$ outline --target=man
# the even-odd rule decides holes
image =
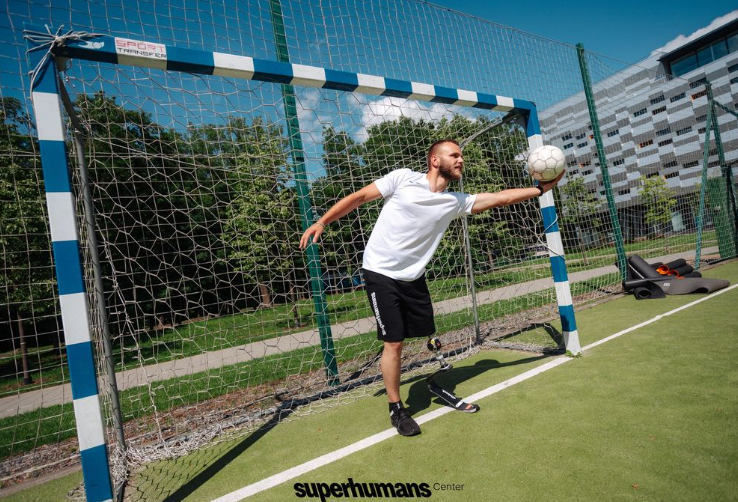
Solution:
[[[420,433],[420,428],[403,406],[399,392],[402,348],[405,338],[418,337],[430,337],[435,331],[433,312],[430,296],[425,280],[425,267],[430,260],[451,221],[465,214],[476,214],[492,208],[518,203],[542,195],[553,188],[563,175],[535,187],[505,190],[495,193],[484,193],[473,195],[445,191],[450,182],[461,178],[464,164],[461,148],[455,140],[446,139],[434,143],[429,149],[427,158],[428,172],[424,174],[405,169],[398,169],[340,200],[302,234],[299,248],[304,249],[312,242],[317,242],[326,226],[366,203],[384,196],[385,202],[365,249],[363,263],[367,294],[376,318],[378,339],[385,343],[380,365],[389,402],[391,423],[401,435],[412,436]]]

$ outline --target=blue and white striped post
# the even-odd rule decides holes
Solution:
[[[565,259],[563,245],[558,224],[558,218],[554,202],[553,191],[543,194],[539,199],[552,273],[562,327],[562,332],[566,349],[570,354],[575,356],[581,354],[581,349],[577,330],[572,298]],[[543,145],[543,141],[536,109],[533,105],[524,115],[526,122],[525,126],[530,152]]]
[[[92,502],[112,501],[112,486],[107,452],[105,428],[99,397],[81,259],[74,197],[72,193],[57,79],[57,71],[54,58],[43,59],[45,50],[30,53],[31,68],[37,68],[32,85],[32,98],[37,128],[50,226],[58,290],[81,460],[87,501]]]

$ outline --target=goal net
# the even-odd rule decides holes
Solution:
[[[291,84],[279,83],[281,66],[257,82],[224,76],[109,65],[74,59],[65,71],[60,90],[69,134],[72,189],[76,196],[81,256],[104,399],[108,402],[111,432],[119,401],[125,443],[111,440],[114,462],[123,477],[127,463],[181,454],[215,438],[321,409],[328,404],[357,398],[380,379],[375,323],[364,290],[361,257],[382,202],[373,203],[329,226],[320,243],[303,252],[297,248],[301,232],[336,201],[399,167],[425,172],[428,146],[439,138],[454,138],[464,146],[465,177],[454,189],[477,193],[531,185],[523,166],[535,118],[526,121],[512,99],[407,82],[376,88],[370,83],[353,92],[312,87],[316,68],[292,66]],[[435,305],[438,332],[450,353],[464,355],[481,341],[501,338],[496,330],[529,327],[532,314],[550,321],[556,318],[556,290],[550,280],[549,252],[537,199],[454,222],[428,267],[427,279]],[[157,51],[169,50],[168,65],[187,64],[174,59],[175,50],[151,43],[107,37],[77,44],[98,49],[114,40],[120,61],[133,52],[143,66],[158,66]],[[407,372],[434,364],[422,340],[409,344],[403,363]],[[563,350],[563,334],[548,329],[548,349]],[[105,389],[113,381],[106,367],[115,370],[118,396]],[[263,62],[253,60],[253,74],[265,71]],[[230,63],[232,56],[216,55],[214,59]],[[543,348],[528,341],[517,348]],[[503,319],[493,330],[484,323]],[[234,74],[243,70],[229,69],[212,72]]]
[[[400,166],[424,172],[427,147],[437,139],[452,138],[464,143],[465,175],[450,188],[471,193],[531,185],[522,168],[530,134],[513,111],[518,98],[537,105],[543,141],[564,150],[568,176],[552,196],[559,218],[544,225],[537,200],[453,222],[426,272],[444,349],[462,358],[482,345],[558,353],[564,343],[550,258],[566,253],[572,301],[577,307],[619,291],[617,234],[625,241],[624,251],[655,260],[677,253],[695,253],[699,236],[704,259],[735,255],[734,220],[724,212],[730,168],[736,160],[736,116],[719,107],[714,113],[723,133],[724,163],[713,134],[703,162],[707,92],[704,82],[666,78],[652,65],[629,65],[587,53],[607,164],[597,152],[576,48],[423,2],[307,1],[282,3],[274,1],[200,2],[197,10],[178,2],[146,4],[124,10],[104,0],[91,6],[56,1],[54,9],[9,4],[10,24],[72,25],[94,47],[97,32],[121,39],[130,51],[114,65],[109,52],[94,62],[60,51],[56,60],[68,101],[62,109],[89,312],[109,448],[119,483],[130,466],[145,459],[178,455],[230,433],[241,434],[381,389],[374,319],[363,287],[361,257],[382,202],[370,204],[329,226],[320,244],[303,253],[297,248],[301,232],[339,199]],[[0,377],[0,481],[7,483],[76,462],[78,456],[73,405],[49,222],[39,148],[39,123],[32,118],[23,31],[2,27],[11,42],[0,56],[0,198],[2,373]],[[231,62],[247,56],[275,65],[218,75],[206,74],[201,56],[216,52]],[[360,88],[338,85],[347,74],[382,77],[389,87],[423,83],[409,92],[380,92],[371,78]],[[429,372],[430,356],[421,340],[408,345],[404,371]],[[161,61],[142,67],[131,66],[137,50],[151,49],[166,46],[178,68]],[[455,91],[465,89],[487,97],[508,96],[507,106],[474,106]],[[716,100],[727,107],[731,81],[725,77],[714,85]],[[563,247],[551,247],[545,232],[560,226]],[[113,427],[119,400],[126,448]],[[649,179],[655,183],[652,217],[643,189]],[[277,62],[289,60],[299,75],[280,74]],[[696,180],[706,171],[701,218]],[[316,75],[338,84],[332,89],[315,87]],[[110,391],[111,369],[116,376],[119,399]],[[603,185],[603,165],[609,168],[611,187]]]

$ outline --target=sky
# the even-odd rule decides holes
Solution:
[[[490,0],[431,0],[434,4],[443,6],[533,34],[574,45],[583,42],[585,49],[629,63],[634,63],[648,57],[652,50],[662,47],[680,35],[687,36],[699,29],[707,26],[716,18],[738,9],[738,3],[734,0],[712,0],[706,1],[684,0],[673,0],[656,2],[628,0],[609,2],[593,0],[585,2],[554,2],[550,0],[527,0],[523,2]]]

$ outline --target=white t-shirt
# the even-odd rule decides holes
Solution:
[[[368,270],[385,275],[396,280],[412,281],[422,276],[428,263],[432,257],[451,221],[465,214],[469,214],[477,196],[453,192],[432,193],[425,174],[415,172],[408,169],[398,169],[373,182],[386,200],[368,241],[363,258],[363,267]]]

